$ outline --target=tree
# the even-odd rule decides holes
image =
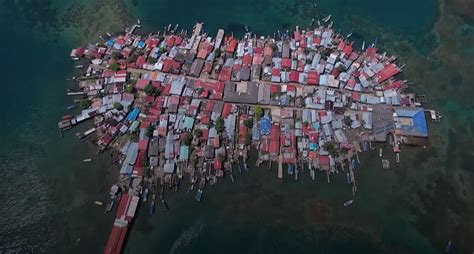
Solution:
[[[150,124],[147,128],[145,135],[149,137],[150,137],[152,136],[155,129],[155,127],[151,125]]]
[[[345,125],[350,126],[352,121],[350,117],[349,116],[345,116],[344,119],[344,121]]]
[[[89,99],[84,99],[80,101],[79,104],[82,109],[86,109],[90,107],[92,103]]]
[[[165,47],[160,47],[159,50],[160,54],[162,54],[168,51],[167,50]]]
[[[215,122],[215,127],[214,125],[215,129],[219,132],[217,133],[221,133],[224,129],[224,122],[222,118],[220,117],[218,118],[217,118]]]
[[[196,93],[199,95],[205,90],[201,87],[197,87],[199,88],[196,88]]]
[[[337,70],[340,72],[345,72],[347,69],[344,65],[340,64],[339,66],[338,64]]]
[[[184,138],[183,140],[183,144],[186,146],[190,146],[193,139],[193,135],[190,133],[186,133]]]
[[[121,56],[120,52],[117,51],[113,51],[111,55],[112,59],[117,60],[118,60]]]
[[[278,49],[278,47],[276,43],[272,43],[271,46],[271,47],[273,51],[277,51]]]
[[[134,86],[130,84],[127,84],[125,87],[125,92],[129,93],[133,93],[135,90]]]
[[[251,133],[247,133],[246,136],[246,143],[249,144],[250,144],[250,143],[252,139],[252,134]]]
[[[110,63],[109,69],[115,71],[117,71],[120,67],[118,63],[114,61],[111,65]]]
[[[324,144],[323,147],[326,151],[328,151],[330,155],[334,158],[340,157],[339,156],[339,152],[334,143],[330,142],[328,142]]]
[[[148,155],[147,157],[146,155],[142,157],[142,161],[140,162],[142,162],[142,166],[146,168],[147,167],[149,166],[149,160]]]
[[[124,108],[122,104],[120,102],[117,102],[113,103],[113,105],[114,109],[118,110],[122,110]]]
[[[148,57],[146,60],[146,62],[150,64],[154,64],[156,61],[157,60],[151,57]]]
[[[143,88],[145,89],[143,89],[146,94],[152,96],[158,96],[160,94],[159,90],[154,87],[150,84],[147,85]]]
[[[251,129],[253,126],[253,120],[251,119],[246,119],[245,121],[244,119],[244,124],[247,128]]]
[[[195,134],[196,138],[201,138],[203,134],[202,130],[200,129],[195,129],[194,132],[194,136]]]
[[[259,119],[260,121],[260,119],[263,115],[264,113],[262,107],[260,105],[256,105],[258,106],[255,106],[255,116],[258,122]]]
[[[310,51],[311,52],[309,48],[304,48],[304,53],[305,55],[309,55]]]
[[[215,49],[214,54],[215,54],[215,58],[219,58],[221,56],[221,52],[220,49]]]

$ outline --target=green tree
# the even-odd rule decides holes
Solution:
[[[135,89],[133,85],[131,84],[127,84],[125,87],[125,92],[130,93],[134,93]]]
[[[143,89],[146,94],[152,96],[158,96],[160,94],[159,90],[154,87],[150,84],[147,85],[143,88],[145,89]]]
[[[121,56],[120,52],[117,51],[113,51],[111,55],[112,59],[117,60],[118,60]]]
[[[260,105],[256,105],[258,106],[255,106],[255,116],[258,122],[259,119],[260,121],[260,119],[263,115],[264,113],[262,107]]]
[[[114,109],[118,110],[122,110],[124,108],[122,104],[120,102],[117,102],[113,103],[113,105]]]
[[[251,129],[253,126],[253,120],[251,119],[246,119],[245,121],[244,119],[244,124],[247,128]]]
[[[140,162],[142,162],[142,166],[144,167],[148,167],[149,165],[149,160],[148,155],[147,157],[146,155],[142,157],[142,161]]]
[[[215,49],[214,54],[215,54],[215,58],[219,58],[221,56],[221,52],[220,49]]]
[[[224,130],[224,122],[222,118],[220,117],[216,119],[215,124],[215,128],[219,134],[220,133]]]
[[[345,116],[344,119],[344,121],[345,125],[350,126],[352,121],[350,117],[349,116]]]
[[[196,138],[201,138],[203,134],[202,130],[200,129],[195,129],[194,132],[194,136],[195,134]]]
[[[190,146],[193,139],[193,135],[190,133],[186,133],[184,138],[183,140],[183,144],[187,146]]]
[[[250,144],[250,143],[252,139],[252,134],[251,133],[247,133],[246,136],[246,143],[249,144]]]
[[[86,109],[90,107],[92,103],[91,100],[87,99],[84,99],[80,101],[79,104],[82,109]]]
[[[118,63],[114,61],[111,65],[110,63],[109,69],[115,71],[117,71],[120,67]]]
[[[165,47],[160,47],[159,50],[160,53],[162,54],[168,51],[167,50]]]
[[[156,59],[152,58],[153,57],[148,57],[146,60],[147,63],[152,64],[156,63]]]
[[[152,136],[155,129],[155,127],[151,125],[150,124],[147,128],[147,129],[145,133],[146,136],[150,137]]]

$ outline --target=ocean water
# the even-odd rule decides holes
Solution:
[[[343,33],[354,32],[353,37],[357,42],[378,40],[384,50],[400,56],[400,61],[407,64],[403,77],[414,81],[413,90],[427,95],[429,99],[426,107],[439,109],[443,117],[442,123],[429,125],[432,145],[426,148],[403,148],[401,163],[390,170],[382,170],[378,156],[374,153],[361,154],[362,167],[357,173],[358,192],[354,205],[346,210],[341,204],[352,195],[343,175],[333,176],[329,185],[321,174],[314,183],[304,171],[298,182],[287,177],[282,181],[276,180],[276,172],[263,168],[237,174],[235,185],[225,178],[216,187],[206,188],[202,203],[196,203],[183,185],[180,192],[167,194],[170,211],[166,212],[158,204],[155,215],[149,216],[147,206],[142,206],[128,239],[125,253],[442,253],[447,240],[453,240],[455,253],[466,253],[473,250],[474,228],[474,186],[473,147],[474,118],[472,60],[474,37],[472,23],[458,16],[452,3],[432,0],[383,2],[372,0],[358,0],[317,1],[318,8],[313,7],[313,1],[297,0],[252,1],[244,0],[225,3],[213,0],[198,1],[136,0],[15,1],[3,0],[0,6],[0,18],[5,40],[0,48],[2,77],[2,95],[0,115],[0,194],[0,253],[102,253],[113,219],[92,203],[96,200],[103,200],[118,173],[106,154],[96,157],[93,144],[77,140],[74,133],[88,127],[84,124],[60,137],[55,124],[67,112],[65,108],[72,101],[64,93],[74,84],[65,79],[75,75],[74,64],[67,58],[71,48],[77,45],[97,41],[100,34],[116,32],[140,18],[146,31],[160,30],[171,22],[190,29],[196,20],[205,22],[205,29],[212,34],[220,27],[240,35],[246,25],[259,34],[272,34],[277,30],[284,31],[298,25],[305,28],[313,17],[317,19],[332,14],[335,28]],[[92,164],[82,164],[83,158],[95,158]]]

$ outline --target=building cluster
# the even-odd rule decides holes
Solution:
[[[355,50],[353,42],[323,26],[306,30],[295,29],[292,34],[276,38],[255,36],[248,33],[241,39],[226,35],[221,28],[214,38],[202,32],[202,24],[197,23],[190,36],[175,32],[155,33],[144,36],[128,33],[107,39],[100,43],[72,50],[71,57],[90,62],[83,77],[77,79],[84,99],[90,101],[78,116],[66,120],[71,126],[93,117],[97,136],[97,142],[100,152],[113,145],[117,161],[121,163],[121,187],[139,186],[145,178],[176,186],[178,179],[186,175],[202,189],[207,180],[213,183],[227,171],[231,173],[241,154],[245,158],[252,144],[258,149],[258,161],[271,160],[288,166],[288,172],[293,173],[299,163],[304,163],[313,169],[335,171],[338,163],[348,162],[363,142],[392,140],[395,153],[400,151],[400,144],[406,142],[419,142],[429,137],[424,112],[414,94],[406,94],[407,82],[394,78],[403,69],[396,64],[396,57],[380,53],[374,43],[361,51]]]

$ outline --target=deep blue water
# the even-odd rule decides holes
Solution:
[[[21,2],[4,0],[0,8],[0,23],[4,34],[0,50],[2,75],[0,108],[0,171],[2,178],[0,185],[0,253],[102,253],[113,218],[103,215],[102,210],[93,205],[93,201],[104,199],[117,173],[105,156],[96,158],[91,143],[78,141],[74,136],[75,130],[60,138],[56,126],[57,120],[66,113],[65,107],[72,100],[65,95],[66,89],[74,85],[67,78],[74,75],[73,63],[68,59],[70,49],[83,40],[97,40],[98,35],[125,25],[117,23],[125,18],[110,10],[97,19],[87,12],[69,14],[65,19],[74,21],[72,27],[66,27],[63,20],[70,5],[77,11],[79,6],[93,6],[96,13],[118,3],[109,0],[60,2],[46,1]],[[332,185],[327,185],[321,175],[316,183],[304,178],[297,182],[287,179],[282,182],[276,180],[273,173],[258,169],[236,177],[237,183],[233,185],[227,179],[214,188],[207,189],[202,203],[197,204],[184,191],[170,196],[171,212],[165,212],[160,208],[152,218],[147,213],[147,207],[141,211],[130,235],[125,253],[215,253],[219,252],[234,253],[430,253],[442,250],[444,243],[430,241],[429,232],[424,226],[446,218],[444,212],[437,212],[422,223],[414,205],[425,209],[429,204],[419,201],[417,185],[432,182],[435,176],[446,169],[431,166],[432,172],[428,174],[427,166],[416,162],[413,156],[421,156],[427,161],[440,151],[422,154],[408,149],[402,163],[392,171],[381,171],[376,154],[363,155],[363,169],[358,173],[359,191],[356,205],[350,209],[344,209],[340,206],[351,194],[342,177],[334,177]],[[197,1],[139,0],[124,2],[133,18],[141,18],[145,31],[160,30],[171,22],[190,29],[196,20],[205,22],[205,29],[213,34],[220,27],[239,34],[247,24],[258,34],[271,34],[276,30],[292,29],[296,25],[306,27],[312,17],[320,18],[332,13],[336,28],[346,33],[356,31],[360,39],[372,40],[375,36],[382,37],[381,31],[387,34],[396,33],[401,37],[428,34],[437,15],[437,3],[433,0],[380,2],[374,0],[352,1],[348,0],[318,1],[318,8],[314,10],[312,1],[289,1],[277,0],[254,1],[246,0],[225,2],[213,0]],[[440,234],[449,239],[448,233],[456,230],[447,225]],[[94,157],[94,163],[86,165],[81,163],[82,158]],[[430,84],[421,84],[417,89],[427,92]],[[430,126],[435,134],[445,130],[435,126]],[[453,144],[461,143],[454,133]],[[463,214],[469,208],[460,208],[459,213]],[[446,200],[442,195],[435,199]],[[448,105],[460,105],[455,101]]]

